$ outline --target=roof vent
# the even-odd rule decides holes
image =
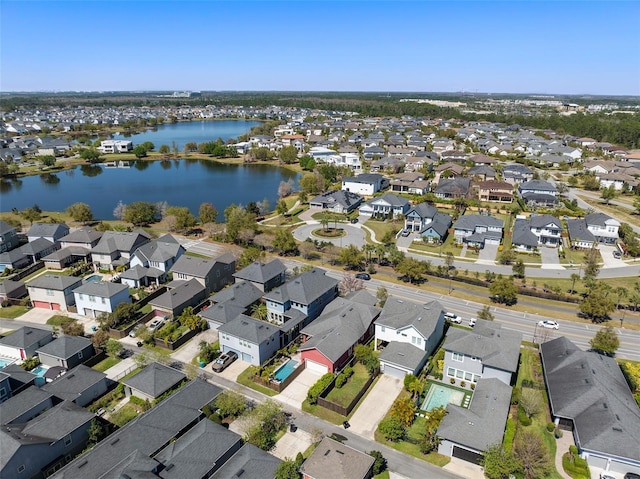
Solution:
[[[240,477],[244,474],[245,470],[244,469],[240,469],[236,474],[236,477]]]
[[[621,432],[623,431],[621,427],[615,426],[612,428],[614,431]]]
[[[88,462],[86,459],[84,460],[83,461],[79,463],[77,467],[80,468],[81,468],[87,464],[88,464]]]
[[[166,468],[165,470],[168,471],[174,468],[174,464],[172,463],[170,463]]]
[[[121,439],[117,438],[115,439],[109,443],[111,444],[109,445],[114,445],[119,442],[119,440]]]
[[[336,450],[336,453],[343,455],[344,455],[344,452],[339,450]]]
[[[422,317],[418,317],[417,320],[420,321],[421,321]]]
[[[330,451],[330,449],[329,449],[324,453],[324,457],[325,456],[329,455]]]
[[[607,403],[603,403],[603,407],[606,409],[608,409],[608,407]]]

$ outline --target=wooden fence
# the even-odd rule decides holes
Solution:
[[[323,407],[346,417],[351,413],[359,401],[367,391],[379,373],[376,371],[374,374],[369,376],[369,377],[361,389],[346,407],[335,403],[326,399],[328,395],[334,388],[337,375],[335,375],[331,382],[319,396],[317,402],[317,404]],[[353,361],[351,361],[349,365],[353,366]]]
[[[279,393],[281,392],[288,386],[304,371],[306,367],[306,363],[304,361],[300,364],[299,364],[285,380],[280,382],[275,380],[266,380],[258,376],[254,376],[253,381],[263,386]],[[281,366],[285,364],[283,362]]]

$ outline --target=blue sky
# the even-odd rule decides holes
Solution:
[[[0,91],[105,90],[261,90],[330,91],[478,91],[482,92],[640,95],[640,2],[582,1],[577,2],[399,1],[308,2],[260,1],[140,1],[2,1],[0,25]]]

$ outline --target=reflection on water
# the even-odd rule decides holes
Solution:
[[[39,176],[43,183],[51,185],[54,185],[60,183],[60,178],[56,175],[49,173],[44,173],[39,175]]]
[[[95,177],[103,173],[103,170],[101,166],[97,165],[81,165],[80,168],[82,172],[83,176],[90,177]]]

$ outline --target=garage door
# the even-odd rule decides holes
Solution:
[[[402,379],[404,379],[404,378],[407,373],[406,371],[388,364],[382,363],[382,372],[385,374]]]
[[[317,372],[321,374],[325,374],[329,372],[327,366],[308,359],[306,361],[306,368],[312,371]]]
[[[50,307],[50,303],[41,301],[35,301],[33,302],[34,308],[52,309]]]
[[[481,465],[482,455],[463,448],[457,446],[453,446],[452,456],[458,458],[465,460],[474,464]]]
[[[226,345],[223,345],[222,352],[228,352],[232,351],[236,353],[239,356],[237,357],[242,357],[242,353],[238,350],[233,349]]]
[[[251,363],[252,361],[252,355],[247,353],[242,352],[241,358],[243,361]]]
[[[51,309],[56,311],[60,311],[61,309],[60,304],[56,303],[51,303]]]

